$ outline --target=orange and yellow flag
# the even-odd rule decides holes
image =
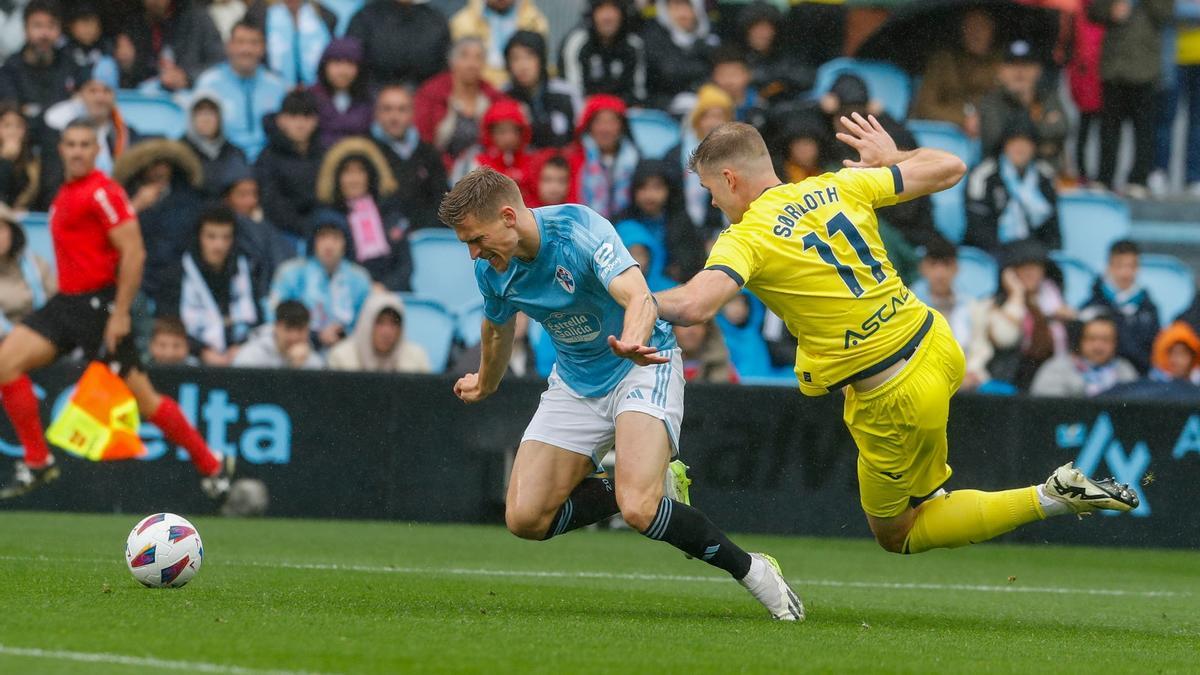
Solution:
[[[140,419],[136,399],[123,381],[105,363],[93,362],[86,369],[70,399],[47,431],[47,440],[71,453],[93,461],[108,461],[141,457],[147,453],[138,435]]]

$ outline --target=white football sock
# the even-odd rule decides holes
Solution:
[[[1046,495],[1044,483],[1036,486],[1040,505],[1047,518],[1055,516],[1068,515],[1074,512],[1067,504]]]

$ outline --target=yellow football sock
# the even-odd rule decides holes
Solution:
[[[952,548],[985,541],[1010,531],[1021,525],[1046,518],[1040,505],[1036,486],[997,492],[986,492],[975,490],[957,490],[930,500],[918,507],[915,522],[905,542],[905,553],[918,553],[937,548]]]

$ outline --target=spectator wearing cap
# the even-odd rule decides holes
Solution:
[[[266,62],[268,67],[282,78],[289,89],[301,86],[311,86],[317,83],[320,63],[325,50],[333,39],[337,21],[337,16],[314,0],[255,0],[246,13],[245,20],[262,28],[266,41]]]
[[[243,150],[249,161],[254,161],[266,143],[267,139],[263,123],[264,117],[277,112],[288,88],[281,78],[267,69],[261,62],[265,52],[265,42],[261,30],[250,23],[240,22],[234,26],[226,46],[226,60],[201,74],[196,82],[196,90],[214,92],[223,103],[223,128],[230,142]]]
[[[683,202],[688,216],[696,229],[707,239],[715,236],[717,232],[725,227],[725,221],[720,211],[712,205],[712,197],[701,184],[699,174],[688,169],[688,163],[692,154],[706,136],[714,129],[724,123],[732,121],[734,117],[734,101],[723,89],[712,83],[702,85],[696,93],[695,102],[683,125],[681,142],[666,154],[666,159],[679,178],[683,191]]]
[[[1030,387],[1030,394],[1037,396],[1066,397],[1095,397],[1118,385],[1136,381],[1139,377],[1137,371],[1129,362],[1117,355],[1118,331],[1116,322],[1112,315],[1105,310],[1097,308],[1087,308],[1081,314],[1078,324],[1074,328],[1075,334],[1071,352],[1054,357],[1039,367]]]
[[[62,10],[58,0],[31,0],[24,10],[23,21],[25,36],[24,46],[6,60],[0,70],[0,100],[18,101],[26,117],[34,122],[35,129],[40,133],[40,120],[44,112],[54,104],[67,100],[86,77],[88,71],[76,64],[65,49],[59,46],[62,35]]]
[[[550,77],[547,68],[547,51],[545,38],[538,33],[518,30],[509,41],[505,49],[506,65],[510,79],[504,90],[507,95],[525,106],[529,113],[532,131],[531,144],[533,148],[561,148],[569,144],[572,138],[576,117],[582,106],[579,90],[565,80]]]
[[[1042,63],[1028,42],[1019,39],[1006,46],[1002,62],[997,66],[997,79],[1000,86],[983,97],[979,103],[981,145],[986,155],[998,155],[1004,130],[1017,119],[1028,118],[1034,123],[1038,136],[1037,157],[1055,167],[1061,166],[1063,145],[1068,131],[1068,122],[1055,91],[1046,91],[1039,86],[1043,71]]]
[[[996,254],[1001,245],[1033,238],[1050,251],[1061,247],[1061,238],[1057,215],[1053,168],[1046,162],[1036,158],[1038,139],[1036,128],[1030,120],[1020,117],[1012,119],[1002,136],[1001,151],[998,156],[987,158],[969,174],[967,188],[967,228],[962,243]]]
[[[281,303],[291,300],[300,301],[311,314],[309,328],[315,342],[322,350],[327,349],[346,337],[353,329],[362,307],[371,290],[371,277],[365,269],[347,259],[349,237],[342,223],[336,219],[321,219],[318,223],[308,247],[309,257],[290,260],[277,270],[272,286],[268,304],[271,311],[275,312]]]
[[[751,72],[752,85],[766,101],[783,100],[810,89],[815,81],[816,66],[803,63],[790,54],[785,46],[784,16],[778,7],[764,0],[757,0],[743,7],[737,16],[737,28],[739,41],[745,52],[746,61]]]
[[[994,380],[1022,390],[1027,389],[1040,365],[1054,356],[1066,353],[1068,344],[1067,322],[1074,320],[1075,315],[1062,296],[1061,271],[1050,263],[1044,247],[1035,240],[1023,240],[1005,246],[1000,255],[1001,265],[999,289],[994,296],[973,306],[971,316],[970,342],[966,350],[966,373],[964,385],[969,390]]]
[[[946,121],[960,126],[968,136],[978,137],[980,132],[978,105],[981,98],[996,87],[995,77],[997,62],[994,42],[995,20],[986,9],[976,8],[965,11],[960,26],[960,43],[955,48],[939,50],[932,55],[927,63],[913,103],[911,118]]]
[[[489,108],[482,121],[481,141],[476,154],[462,158],[456,165],[451,181],[456,182],[473,169],[483,166],[492,168],[506,175],[517,183],[526,204],[535,202],[537,198],[537,166],[539,159],[529,148],[532,130],[520,103],[512,99],[500,98]]]
[[[141,290],[150,299],[158,301],[174,267],[194,239],[196,223],[203,208],[203,174],[198,157],[182,142],[158,138],[146,140],[133,146],[117,160],[112,173],[113,178],[125,189],[138,220],[146,250],[145,266]]]
[[[34,148],[28,122],[15,102],[0,102],[0,203],[15,210],[23,211],[32,210],[38,198],[42,176],[42,163]]]
[[[387,373],[429,373],[431,369],[427,353],[419,344],[406,339],[404,328],[404,304],[398,295],[385,292],[374,292],[365,301],[360,318],[351,334],[333,347],[328,354],[328,367],[333,370]]]
[[[12,326],[42,306],[57,290],[56,276],[48,262],[30,250],[25,232],[14,213],[6,207],[0,206],[0,340],[11,331]]]
[[[442,226],[437,217],[437,209],[448,188],[447,172],[440,151],[421,140],[413,121],[413,95],[404,85],[395,84],[381,88],[376,97],[371,137],[386,159],[397,182],[396,200],[410,230]]]
[[[703,0],[655,0],[656,14],[654,21],[648,21],[643,27],[642,38],[645,45],[647,102],[650,106],[681,113],[687,110],[690,96],[678,97],[694,91],[710,77],[713,52],[719,43],[717,36],[712,33]]]
[[[389,83],[402,83],[415,87],[446,68],[446,45],[451,43],[447,18],[442,12],[416,0],[376,0],[365,5],[351,20],[345,35],[359,40],[364,48],[366,65],[371,84],[376,87]]]
[[[68,13],[66,21],[66,50],[78,67],[90,68],[102,58],[111,56],[113,49],[112,40],[104,35],[100,14],[93,4],[87,1],[75,3]]]
[[[358,41],[352,38],[339,38],[330,43],[321,59],[317,84],[309,88],[318,105],[320,142],[323,148],[328,148],[347,137],[366,135],[371,127],[373,115],[373,101],[368,87],[366,74],[362,68],[362,47]]]
[[[497,88],[503,88],[509,80],[506,64],[505,51],[510,40],[520,30],[542,35],[543,39],[549,34],[549,23],[533,0],[468,0],[465,6],[450,18],[451,39],[456,41],[468,37],[478,38],[486,50],[486,63],[483,73],[484,79]]]
[[[579,123],[576,129],[576,142],[566,154],[571,169],[572,185],[568,198],[569,202],[586,204],[606,218],[614,217],[630,205],[632,178],[641,156],[629,133],[626,106],[620,98],[610,95],[595,95],[587,100]]]
[[[766,119],[766,109],[765,102],[759,94],[757,89],[752,86],[752,73],[743,50],[733,45],[723,45],[714,51],[713,60],[712,81],[733,99],[736,120],[762,129]]]
[[[322,159],[322,153],[316,133],[318,124],[318,113],[315,100],[309,92],[297,89],[286,96],[277,114],[265,120],[269,140],[267,146],[255,162],[255,173],[260,187],[262,208],[266,219],[292,236],[301,240],[309,239],[314,225],[312,217],[319,205],[316,193],[317,178]]]
[[[116,103],[117,69],[114,60],[105,58],[96,63],[79,87],[74,97],[53,106],[45,112],[45,127],[40,145],[44,148],[56,147],[61,130],[76,119],[85,118],[97,125],[100,148],[96,163],[97,169],[111,174],[117,160],[141,139],[134,129],[127,125]],[[43,173],[38,207],[48,206],[63,180],[63,168],[57,152],[43,153]]]
[[[246,255],[237,249],[236,216],[228,207],[216,206],[207,209],[201,214],[196,225],[194,238],[173,269],[165,285],[157,309],[158,316],[178,316],[184,324],[189,343],[189,351],[209,366],[230,366],[241,345],[249,339],[251,330],[261,322],[252,274],[253,267]]]
[[[294,369],[319,370],[325,366],[320,356],[313,350],[309,334],[309,326],[311,322],[311,311],[302,303],[295,300],[281,301],[276,308],[273,321],[256,329],[249,339],[237,353],[232,363],[233,367],[272,369]]]
[[[1114,188],[1117,175],[1117,153],[1123,123],[1127,120],[1132,122],[1134,130],[1134,161],[1128,177],[1128,192],[1131,197],[1143,198],[1148,195],[1146,184],[1152,167],[1154,151],[1155,95],[1162,78],[1162,35],[1174,19],[1174,0],[1096,0],[1087,7],[1088,17],[1106,27],[1100,63],[1103,97],[1101,112],[1101,162],[1099,182]]]
[[[469,150],[479,142],[481,118],[491,105],[502,95],[481,77],[486,56],[484,46],[478,38],[468,37],[455,42],[450,51],[449,70],[430,78],[416,92],[413,103],[415,124],[422,139],[442,152],[445,165],[448,171],[462,153]]]
[[[175,91],[189,89],[203,71],[222,60],[222,45],[220,35],[204,7],[194,0],[142,0],[142,9],[122,23],[122,31],[117,37],[114,56],[120,67],[122,87],[136,88],[151,80],[164,90]]]
[[[204,179],[202,190],[204,197],[209,200],[219,199],[223,189],[234,177],[245,174],[249,166],[244,152],[229,141],[225,134],[221,99],[215,92],[195,91],[188,104],[188,126],[183,140],[199,160]]]
[[[919,299],[940,313],[947,321],[957,341],[964,349],[971,343],[971,313],[972,299],[964,297],[955,290],[954,283],[959,270],[956,246],[942,237],[936,237],[927,244],[919,266],[920,279],[910,287]]]
[[[646,100],[646,62],[644,42],[635,29],[635,10],[632,0],[590,0],[581,24],[574,28],[562,40],[557,67],[561,75],[585,96],[605,94],[619,97],[628,105],[636,105]]]
[[[1119,327],[1118,353],[1136,367],[1138,372],[1144,374],[1148,371],[1155,338],[1159,330],[1158,309],[1148,292],[1137,280],[1139,266],[1140,250],[1137,244],[1130,240],[1119,240],[1110,246],[1106,272],[1094,282],[1090,298],[1082,306],[1105,308]]]
[[[839,76],[830,89],[819,101],[820,110],[827,116],[827,138],[836,138],[836,133],[847,131],[841,119],[857,113],[863,116],[873,115],[901,150],[912,150],[918,147],[915,137],[901,124],[884,111],[882,104],[871,97],[866,82],[859,76],[847,73]],[[922,246],[938,234],[933,223],[931,198],[925,196],[877,210],[882,231],[893,227],[910,246]],[[849,145],[837,142],[828,147],[829,162],[834,170],[843,168],[845,161],[858,161],[858,153]],[[897,253],[894,246],[890,253]]]
[[[324,209],[316,218],[341,221],[350,236],[349,243],[350,257],[369,272],[373,281],[393,291],[406,291],[410,289],[412,258],[407,237],[408,220],[396,196],[398,185],[386,159],[376,144],[365,138],[347,138],[329,149],[323,160],[317,182],[317,195]]]
[[[1194,385],[1200,377],[1200,338],[1185,322],[1177,321],[1161,331],[1156,338],[1153,346],[1152,357],[1153,368],[1149,375],[1150,379],[1161,382],[1186,382]]]

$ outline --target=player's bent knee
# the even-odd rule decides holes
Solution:
[[[631,527],[641,533],[647,530],[655,519],[660,501],[649,498],[645,499],[627,499],[624,504],[619,498],[618,503],[623,520]]]
[[[899,536],[892,533],[876,533],[875,537],[878,544],[885,550],[892,553],[902,554],[905,553],[905,543],[907,539],[907,534]]]
[[[549,526],[550,519],[540,514],[536,514],[515,510],[506,510],[505,518],[508,530],[514,535],[520,538],[535,541],[544,539]]]

